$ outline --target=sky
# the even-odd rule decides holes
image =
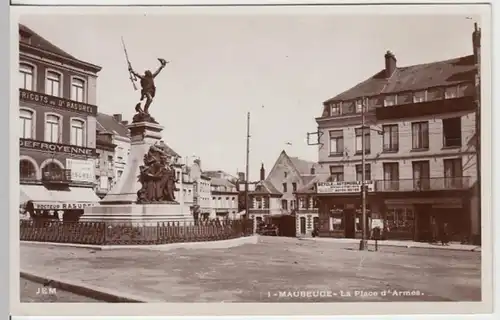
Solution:
[[[388,49],[396,55],[398,67],[447,59],[472,54],[472,41],[473,21],[461,15],[394,16],[374,15],[316,15],[312,14],[290,15],[213,15],[195,14],[173,15],[24,15],[19,20],[51,42],[79,59],[101,66],[97,84],[97,103],[99,112],[110,114],[122,113],[125,120],[131,121],[141,91],[134,91],[130,81],[121,40],[123,35],[133,68],[141,73],[148,69],[154,70],[159,66],[158,57],[171,61],[156,79],[157,94],[149,112],[166,128],[162,131],[164,141],[184,158],[200,157],[203,170],[223,170],[235,176],[237,171],[245,172],[246,154],[246,130],[247,112],[251,113],[250,136],[250,179],[258,179],[261,162],[270,171],[281,151],[306,160],[317,161],[318,146],[307,146],[306,133],[316,131],[315,118],[322,115],[322,102],[348,89],[384,68],[384,54]]]

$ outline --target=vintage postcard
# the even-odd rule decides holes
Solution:
[[[489,5],[460,5],[213,7],[12,7],[11,26],[11,123],[16,123],[10,137],[20,144],[10,171],[20,173],[11,180],[12,244],[12,315],[307,315],[491,313],[492,307],[491,173],[491,25]]]

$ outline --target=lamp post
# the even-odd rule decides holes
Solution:
[[[366,100],[364,97],[362,100],[362,108],[361,112],[362,120],[362,140],[361,144],[362,150],[362,162],[361,166],[362,174],[361,190],[362,222],[362,236],[359,247],[359,250],[366,250],[367,248],[366,220],[366,191],[365,178],[366,180],[365,171],[365,155],[366,157],[365,150],[365,116]]]
[[[250,112],[248,112],[247,115],[247,127],[246,148],[246,163],[245,184],[245,217],[249,219],[249,201],[248,190],[249,186],[248,182],[249,178],[249,157],[250,151],[249,147],[250,135]]]

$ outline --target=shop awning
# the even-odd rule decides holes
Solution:
[[[85,207],[97,205],[100,200],[93,190],[93,188],[73,187],[63,190],[51,190],[39,185],[27,185],[25,186],[21,186],[21,201],[27,199],[26,201],[32,201],[34,209],[51,210],[59,210],[84,209]]]

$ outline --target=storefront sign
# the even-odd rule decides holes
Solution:
[[[53,169],[55,170],[48,171],[44,171],[42,176],[42,180],[48,182],[55,182],[66,183],[71,182],[71,170],[65,169]]]
[[[95,206],[98,203],[84,202],[34,202],[33,205],[34,205],[34,209],[41,210],[82,210],[87,207]]]
[[[66,159],[66,168],[71,170],[71,181],[91,182],[95,182],[95,164],[94,160],[70,159]]]
[[[60,153],[64,153],[74,155],[80,155],[90,157],[95,157],[96,153],[95,149],[62,144],[46,142],[29,139],[20,138],[20,147],[30,149],[42,151]]]
[[[97,106],[79,102],[74,101],[44,94],[23,89],[20,89],[20,101],[23,101],[60,109],[78,112],[93,115],[97,115]]]
[[[322,194],[331,193],[356,193],[361,191],[361,187],[362,181],[336,181],[334,182],[319,182],[317,185],[317,189],[318,193],[324,193]],[[365,184],[368,188],[368,192],[374,192],[375,190],[374,181],[366,181]]]

